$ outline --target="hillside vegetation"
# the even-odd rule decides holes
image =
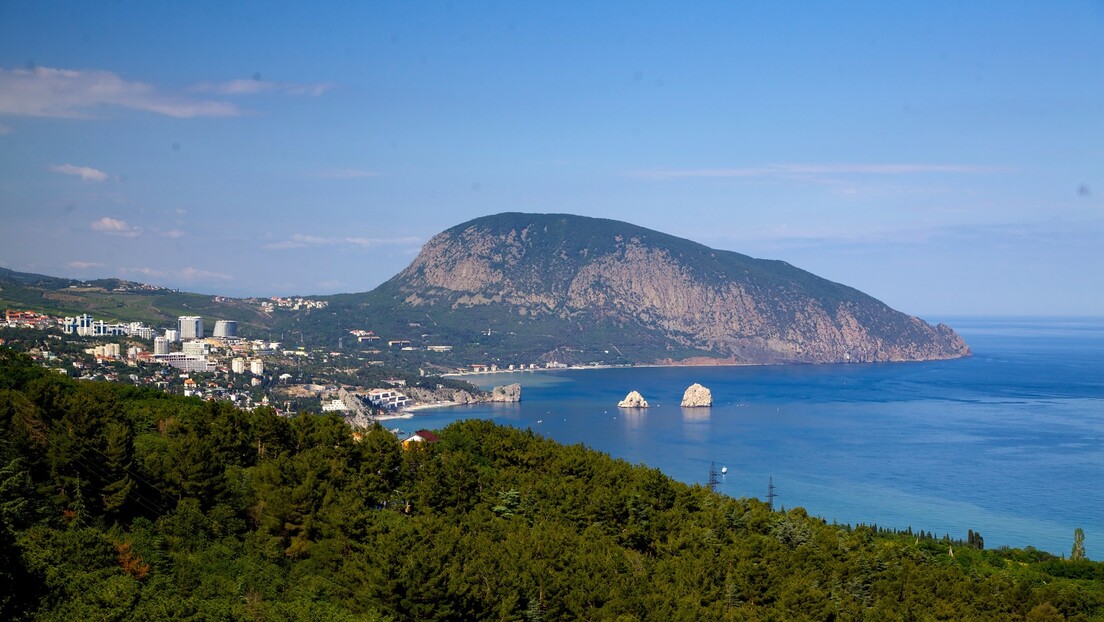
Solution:
[[[0,308],[27,310],[58,316],[74,316],[88,313],[101,320],[112,322],[145,322],[154,326],[175,325],[178,316],[197,315],[209,318],[212,325],[214,319],[237,320],[246,331],[268,330],[273,323],[270,317],[259,311],[258,306],[242,300],[179,291],[116,279],[103,279],[84,281],[12,271],[0,267]]]
[[[228,406],[112,384],[73,382],[0,347],[0,618],[10,620],[986,620],[1104,620],[1104,564],[1060,559],[1032,549],[988,551],[922,534],[890,534],[871,527],[850,528],[826,524],[798,509],[777,513],[756,500],[728,498],[578,446],[562,446],[531,433],[477,421],[458,422],[440,431],[440,442],[403,450],[395,436],[376,426],[357,441],[338,418],[306,415],[284,420],[265,408],[245,413]]]

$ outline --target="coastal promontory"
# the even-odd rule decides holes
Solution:
[[[411,348],[446,345],[457,360],[504,360],[543,364],[728,364],[847,363],[944,359],[969,356],[970,349],[948,325],[935,325],[893,309],[869,295],[780,261],[754,258],[736,252],[714,248],[624,222],[563,214],[504,213],[471,220],[434,235],[408,267],[371,292],[329,297],[327,313],[302,317],[295,330],[305,330],[317,321],[329,326],[360,325],[365,317],[395,340],[409,340]]]

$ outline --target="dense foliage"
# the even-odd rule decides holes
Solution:
[[[439,432],[440,442],[406,448],[379,426],[356,439],[338,418],[308,415],[286,420],[263,408],[252,412],[120,385],[79,382],[34,366],[24,356],[0,348],[0,619],[85,620],[711,620],[1104,620],[1104,563],[1062,560],[1031,549],[991,551],[924,537],[828,525],[798,509],[775,513],[759,501],[727,498],[578,446],[561,446],[531,433],[477,421],[458,422]]]

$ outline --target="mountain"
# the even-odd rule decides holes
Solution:
[[[623,222],[562,214],[504,213],[468,221],[433,236],[407,268],[370,293],[333,296],[327,314],[302,319],[303,327],[327,325],[336,330],[379,327],[378,333],[410,339],[414,345],[452,344],[460,359],[511,362],[755,363],[815,363],[926,360],[969,356],[969,347],[946,325],[933,326],[900,312],[855,289],[823,279],[784,262],[759,259],[706,246]]]

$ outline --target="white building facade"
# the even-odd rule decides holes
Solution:
[[[238,337],[238,322],[231,320],[217,320],[215,323],[213,335],[214,337],[225,338],[234,338]]]
[[[179,337],[184,340],[191,339],[202,339],[204,335],[203,318],[199,316],[180,316],[178,322]]]
[[[200,340],[190,340],[183,343],[182,350],[185,354],[196,356],[207,356],[210,351],[210,347],[208,343]]]

